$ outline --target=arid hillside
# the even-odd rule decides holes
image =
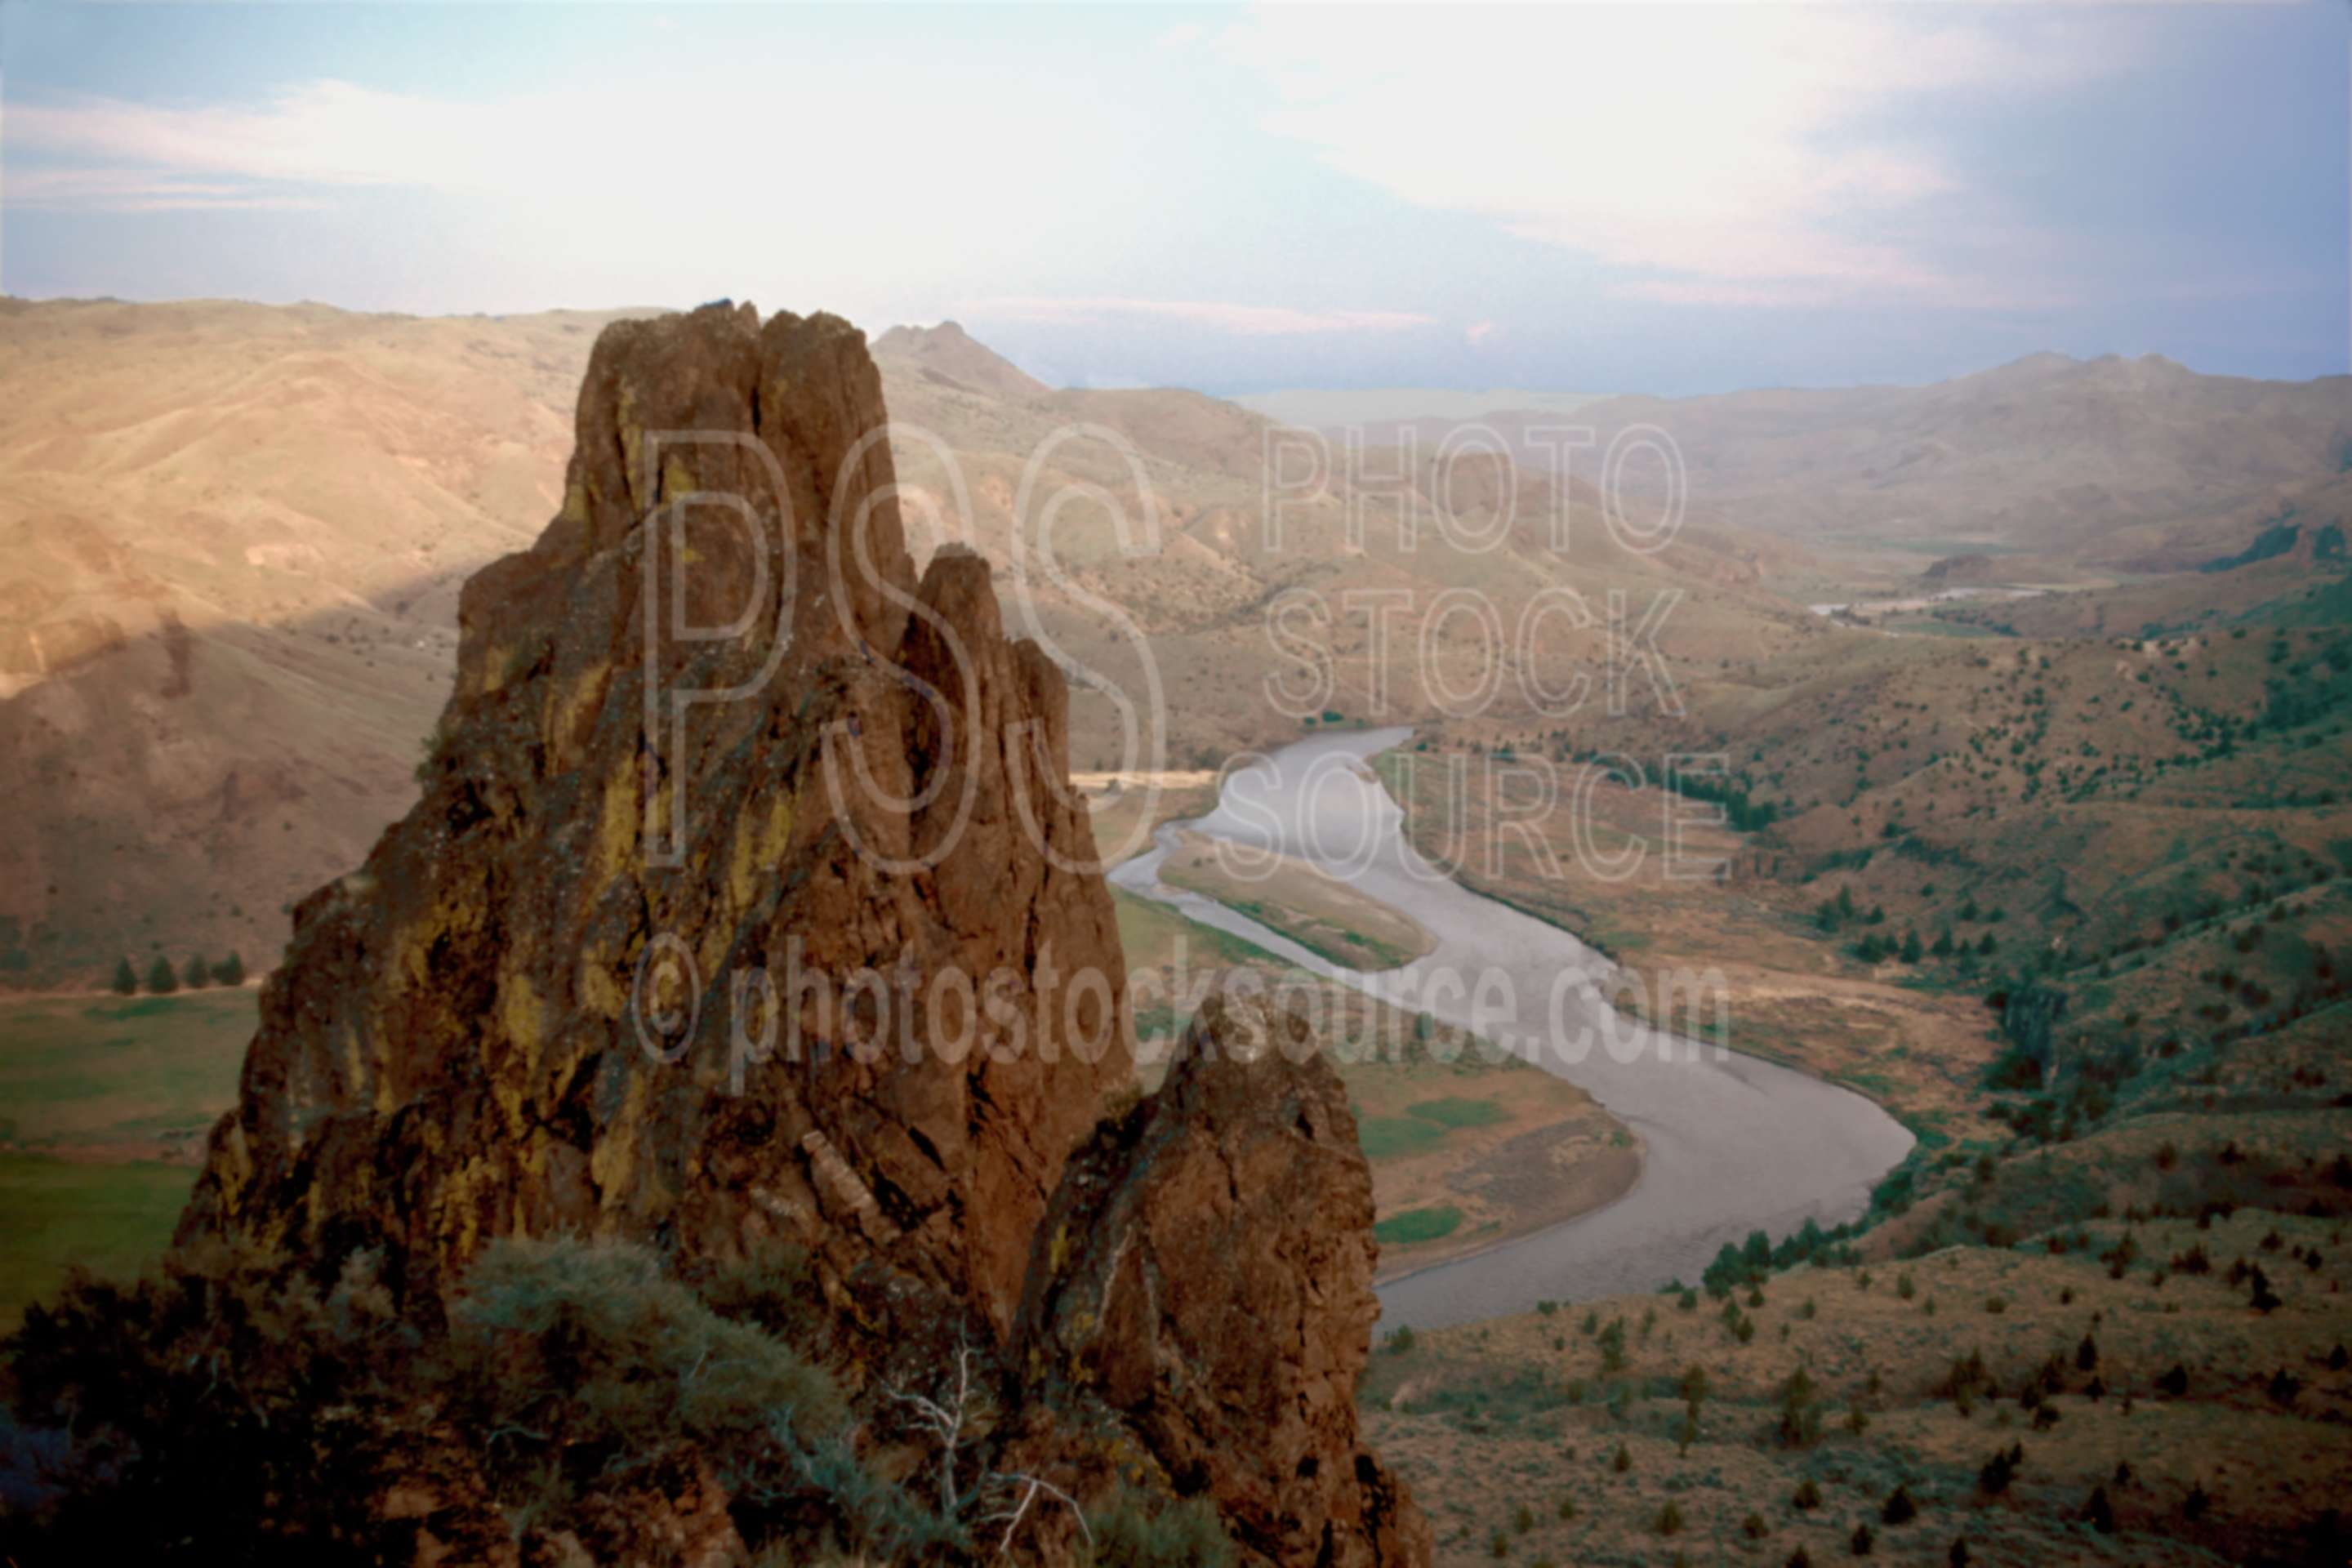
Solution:
[[[1530,451],[1529,431],[1566,423],[1591,426],[1603,447],[1618,432],[1646,424],[1668,433],[1682,452],[1692,497],[1748,524],[1833,549],[1860,543],[1898,547],[1928,560],[1979,549],[2032,558],[2042,567],[2082,565],[2137,571],[2189,569],[2244,548],[2271,520],[2300,511],[2341,522],[2341,497],[2313,493],[2352,466],[2352,377],[2283,384],[2198,374],[2160,356],[2082,360],[2044,353],[1977,374],[1923,386],[1753,390],[1710,397],[1613,397],[1577,408],[1572,415],[1497,413],[1487,421],[1517,451]],[[1654,494],[1661,471],[1654,465],[1630,463],[1622,478],[1633,494]]]
[[[604,314],[420,320],[235,303],[6,302],[0,313],[0,376],[21,392],[0,415],[0,783],[19,807],[0,833],[0,985],[67,988],[101,984],[117,962],[237,952],[249,966],[276,961],[290,899],[352,865],[415,795],[412,775],[453,668],[456,589],[468,573],[526,541],[559,501],[570,396]],[[1759,555],[1788,547],[1731,530],[1698,528],[1654,556],[1618,545],[1587,487],[1567,494],[1566,549],[1553,531],[1563,498],[1487,458],[1420,472],[1358,499],[1345,461],[1269,535],[1261,526],[1268,421],[1193,392],[1051,392],[952,326],[888,331],[877,341],[916,560],[957,539],[990,559],[1011,624],[1043,637],[1072,679],[1075,765],[1213,765],[1234,749],[1289,739],[1301,722],[1268,698],[1270,672],[1315,695],[1303,712],[1412,719],[1434,711],[1421,671],[1420,620],[1445,588],[1477,588],[1502,606],[1505,637],[1538,591],[1570,587],[1591,603],[1591,625],[1545,617],[1538,661],[1580,667],[1600,657],[1611,588],[1640,616],[1661,592],[1680,591],[1702,641],[1674,644],[1676,659],[1766,658],[1812,631],[1802,613],[1757,589]],[[1489,660],[1475,623],[1459,616],[1434,629],[1434,656],[1455,687],[1475,688]],[[1268,608],[1293,588],[1318,595],[1328,622],[1297,605],[1286,661],[1268,658]],[[1374,670],[1370,626],[1349,595],[1403,592],[1405,609]],[[1460,526],[1493,542],[1474,551],[1443,545],[1433,509],[1442,489]]]
[[[949,323],[876,338],[915,559],[957,539],[990,560],[1010,623],[1040,638],[1071,679],[1074,767],[1202,767],[1330,721],[1431,721],[1493,682],[1478,733],[1550,730],[1535,695],[1605,670],[1613,594],[1625,637],[1671,600],[1655,659],[1707,731],[1769,757],[1787,794],[1839,743],[1818,721],[1871,691],[1933,704],[1958,647],[1842,633],[1790,598],[1978,591],[1990,595],[1872,619],[1877,630],[2092,639],[2340,619],[2345,383],[2276,385],[2196,376],[2165,362],[2032,360],[1936,387],[1605,402],[1577,412],[1580,423],[1655,421],[1677,437],[1693,486],[1680,532],[1655,552],[1638,535],[1657,515],[1634,463],[1622,517],[1603,508],[1595,456],[1562,486],[1475,451],[1446,462],[1432,432],[1414,447],[1284,447],[1297,435],[1236,405],[1186,391],[1055,391]],[[419,319],[228,303],[0,302],[0,373],[16,390],[0,422],[0,783],[18,805],[0,839],[0,985],[88,987],[131,961],[237,952],[250,967],[274,963],[291,897],[357,860],[401,808],[454,658],[456,584],[525,538],[558,500],[569,397],[602,315]],[[1665,739],[1651,683],[1629,686],[1634,731]],[[1485,595],[1496,619],[1442,611],[1455,589]],[[2066,584],[2067,591],[2005,600],[2012,582]]]
[[[909,500],[910,537],[934,519],[992,560],[1011,613],[1045,637],[1074,679],[1075,766],[1117,767],[1130,710],[1147,717],[1155,679],[1169,720],[1162,740],[1174,765],[1212,765],[1233,750],[1286,742],[1311,722],[1402,722],[1431,716],[1491,681],[1497,710],[1531,712],[1528,679],[1600,668],[1615,593],[1627,636],[1663,595],[1675,598],[1676,636],[1659,648],[1678,675],[1781,655],[1816,632],[1809,616],[1759,585],[1768,573],[1801,570],[1801,549],[1696,511],[1663,544],[1643,537],[1654,516],[1612,517],[1591,485],[1518,470],[1497,452],[1299,447],[1300,436],[1234,405],[1184,390],[1022,392],[1019,374],[952,328],[888,333],[877,348],[900,436],[894,445]],[[1491,625],[1444,608],[1457,589],[1481,596],[1496,612]],[[1572,596],[1582,611],[1537,608]]]
[[[237,951],[248,964],[273,963],[286,930],[284,905],[323,876],[352,867],[415,793],[409,775],[454,670],[457,587],[486,560],[527,542],[558,501],[571,399],[604,314],[429,320],[214,302],[0,302],[0,786],[14,805],[0,833],[0,984],[95,984],[117,959]]]

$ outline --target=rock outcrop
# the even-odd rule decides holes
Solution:
[[[721,1257],[773,1237],[805,1247],[835,1282],[875,1262],[950,1292],[1009,1325],[1033,1234],[1066,1153],[1130,1074],[1117,930],[1081,808],[1066,790],[1064,681],[1035,647],[1004,638],[983,562],[945,552],[917,583],[900,532],[878,378],[856,329],[833,317],[760,319],[748,305],[610,327],[583,383],[563,510],[531,550],[485,568],[463,595],[459,675],[415,806],[355,871],[302,902],[287,960],[268,983],[236,1110],[217,1127],[182,1237],[221,1231],[310,1249],[384,1248],[394,1278],[438,1278],[501,1234],[621,1235]],[[993,1011],[934,1017],[959,976],[996,984]],[[786,1017],[767,1061],[756,1060],[772,996]],[[703,640],[674,631],[742,622],[746,636]],[[686,708],[680,745],[676,693],[740,691]]]
[[[848,324],[723,305],[606,330],[586,373],[563,510],[531,550],[487,567],[464,593],[459,676],[410,811],[356,870],[303,901],[286,963],[268,979],[236,1110],[216,1126],[180,1239],[258,1241],[332,1268],[360,1249],[395,1297],[429,1304],[494,1237],[564,1235],[650,1243],[683,1275],[783,1247],[805,1260],[834,1325],[813,1348],[877,1420],[942,1337],[983,1365],[1003,1423],[982,1439],[1083,1500],[1130,1484],[1214,1501],[1234,1538],[1261,1561],[1364,1564],[1425,1561],[1426,1526],[1356,1435],[1352,1391],[1374,1321],[1370,1183],[1341,1087],[1293,1021],[1254,1002],[1213,998],[1165,1089],[1110,1118],[1133,1084],[1122,957],[1083,808],[1068,787],[1064,678],[1033,644],[1007,639],[985,563],[949,549],[917,577],[902,539],[877,374]]]
[[[1345,1089],[1301,1021],[1256,996],[1226,990],[1206,997],[1162,1089],[1098,1133],[1074,1159],[1040,1234],[1017,1342],[1026,1374],[1060,1402],[1116,1411],[1178,1490],[1214,1495],[1238,1543],[1270,1562],[1356,1565],[1427,1561],[1429,1529],[1401,1485],[1358,1439],[1354,1394],[1376,1318],[1372,1188]]]

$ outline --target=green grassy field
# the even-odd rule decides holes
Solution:
[[[108,1163],[20,1154],[0,1154],[0,1333],[13,1329],[24,1309],[56,1288],[74,1265],[103,1276],[129,1279],[162,1252],[197,1175],[194,1166],[148,1162]]]
[[[1453,1233],[1461,1224],[1463,1214],[1450,1205],[1408,1210],[1381,1220],[1374,1226],[1375,1237],[1385,1245],[1402,1245],[1440,1239]]]
[[[114,1276],[132,1274],[163,1247],[193,1182],[204,1130],[234,1101],[237,1070],[255,1024],[258,991],[243,989],[134,998],[47,998],[0,1004],[0,1321],[11,1325],[26,1304],[55,1287],[73,1264]]]

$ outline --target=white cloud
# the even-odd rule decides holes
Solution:
[[[1465,329],[1465,339],[1467,343],[1475,347],[1492,336],[1496,329],[1495,321],[1483,320],[1473,323]]]
[[[1652,277],[1623,287],[1649,299],[1709,296],[1755,304],[1869,294],[1979,304],[1998,292],[1984,279],[1957,276],[1938,238],[1976,199],[1933,142],[1898,128],[1939,94],[2043,93],[2109,68],[2119,32],[2063,17],[1871,6],[1588,5],[1427,13],[1393,7],[1351,13],[1345,26],[1318,8],[1264,7],[1217,39],[1223,55],[1260,73],[1279,99],[1267,128],[1317,148],[1328,164],[1419,205],[1485,217],[1511,234]]]
[[[9,173],[0,192],[11,207],[121,212],[201,210],[314,209],[323,205],[317,199],[241,181],[212,181],[149,170],[79,166],[22,168]]]
[[[294,205],[325,207],[336,233],[447,250],[414,267],[420,293],[371,301],[435,309],[688,300],[722,292],[868,317],[894,316],[957,287],[1015,287],[1033,273],[1042,234],[1055,235],[1056,259],[1080,269],[1113,246],[1148,195],[1132,177],[1149,126],[1099,121],[1079,137],[1100,93],[1093,82],[1068,79],[1008,94],[997,76],[941,54],[897,61],[890,88],[921,110],[894,109],[858,60],[820,61],[812,51],[695,51],[681,31],[671,58],[613,59],[530,93],[467,98],[388,91],[343,80],[309,80],[256,99],[194,104],[93,96],[8,99],[5,199],[11,206],[101,211]],[[369,205],[373,193],[419,193],[444,199],[430,207]]]
[[[1017,297],[977,300],[965,307],[973,317],[1063,323],[1092,323],[1120,317],[1160,319],[1244,336],[1268,336],[1399,331],[1433,325],[1433,318],[1417,313],[1379,310],[1315,310],[1220,302],[1113,298]]]

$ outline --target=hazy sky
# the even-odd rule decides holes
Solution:
[[[2345,0],[2304,5],[1868,6],[1580,5],[1468,10],[572,6],[179,6],[0,5],[0,288],[23,295],[225,296],[436,312],[753,299],[763,308],[833,309],[868,327],[951,317],[1050,381],[1187,384],[1225,393],[1307,384],[1686,391],[1938,378],[2035,352],[2165,353],[2201,370],[2293,378],[2346,371],[2352,321],[2352,29]]]

